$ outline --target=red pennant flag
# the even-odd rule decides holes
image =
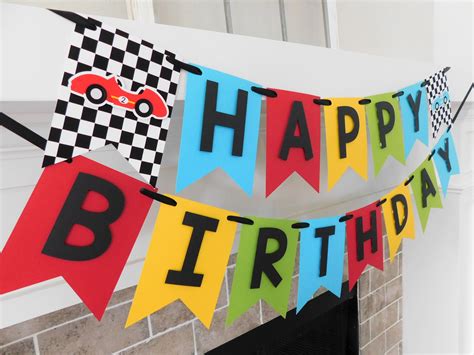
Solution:
[[[346,223],[346,233],[348,257],[349,287],[351,290],[368,264],[383,271],[383,253],[382,230],[382,220],[381,207],[377,206],[376,202],[354,211],[349,212],[346,216],[354,215]]]
[[[320,97],[311,95],[276,89],[270,89],[278,93],[275,98],[267,97],[267,132],[266,137],[267,141],[266,160],[266,196],[270,195],[280,184],[295,171],[310,184],[315,190],[319,192],[320,162],[320,107],[312,101]]]
[[[84,157],[75,157],[71,163],[63,162],[46,168],[39,180],[10,237],[0,256],[0,295],[9,292],[60,276],[64,278],[96,317],[101,318],[110,299],[153,200],[140,193],[141,188],[151,189],[149,185]]]

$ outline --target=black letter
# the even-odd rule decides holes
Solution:
[[[232,128],[234,132],[232,151],[232,156],[242,156],[243,148],[246,117],[247,103],[248,92],[240,89],[238,91],[236,115],[233,115],[216,111],[217,103],[217,99],[218,83],[213,81],[208,80],[206,86],[205,102],[203,118],[203,122],[200,149],[201,151],[212,152],[213,147],[214,133],[216,125]]]
[[[338,125],[339,145],[339,155],[341,159],[347,157],[346,146],[349,143],[355,140],[358,134],[359,130],[359,118],[357,112],[354,108],[347,106],[340,106],[337,110]],[[346,116],[350,117],[353,122],[353,128],[351,132],[346,132],[346,128],[345,119]]]
[[[329,248],[329,237],[335,233],[335,226],[328,226],[330,227],[317,228],[315,231],[315,238],[322,238],[320,266],[319,278],[320,277],[326,276],[327,272],[328,246]]]
[[[42,253],[54,257],[74,261],[83,261],[96,258],[103,254],[108,248],[111,242],[112,238],[111,232],[109,226],[120,217],[124,208],[125,198],[121,190],[111,183],[98,177],[84,173],[79,173],[60,212],[53,228],[43,248]],[[94,240],[90,245],[84,246],[67,245],[67,238],[72,228],[76,224],[81,225],[86,227],[92,231],[94,235]],[[93,212],[82,209],[82,206],[87,196],[90,191],[97,192],[106,198],[108,202],[108,209],[102,212]]]
[[[421,171],[421,178],[422,200],[422,207],[425,208],[427,207],[427,199],[429,195],[433,195],[433,197],[436,196],[436,190],[427,171],[423,168]]]
[[[447,137],[444,142],[444,151],[442,148],[438,148],[437,152],[441,157],[444,161],[446,165],[447,171],[450,172],[452,168],[451,166],[449,154],[449,141]]]
[[[419,131],[419,111],[421,100],[421,91],[419,90],[418,89],[417,94],[415,101],[413,99],[410,93],[407,97],[407,99],[410,107],[414,116],[414,131],[417,132]]]
[[[196,214],[190,212],[186,212],[182,223],[193,228],[190,240],[181,271],[169,270],[167,276],[165,283],[188,286],[200,287],[202,283],[203,274],[194,273],[194,270],[200,250],[204,235],[206,231],[216,232],[218,226],[219,220],[212,218]]]
[[[375,103],[377,117],[378,121],[378,125],[380,144],[381,149],[386,147],[386,135],[393,129],[395,121],[395,114],[393,106],[388,102],[383,101]],[[384,122],[384,110],[388,113],[389,118],[387,123]]]
[[[258,236],[257,245],[251,283],[251,289],[255,289],[260,287],[262,275],[264,272],[275,288],[283,280],[273,265],[283,257],[287,248],[287,236],[282,230],[275,228],[260,228]],[[271,253],[267,253],[266,250],[269,238],[277,241],[279,245],[278,249]]]
[[[397,194],[391,198],[391,203],[392,211],[394,215],[395,230],[397,235],[402,231],[405,226],[407,222],[408,216],[408,206],[407,201],[405,196],[401,194]],[[401,203],[403,207],[403,217],[404,217],[402,221],[400,221],[400,216],[398,212],[397,203]]]
[[[356,232],[357,254],[357,261],[360,261],[364,259],[364,245],[365,241],[370,240],[371,244],[371,252],[373,253],[377,252],[378,248],[377,233],[377,226],[376,211],[370,211],[370,229],[366,231],[363,230],[363,217],[356,218]]]
[[[293,103],[288,121],[279,155],[280,159],[287,160],[288,158],[290,148],[296,147],[303,148],[304,152],[305,160],[309,160],[313,157],[313,153],[304,109],[302,102],[298,101],[293,102]],[[300,136],[295,136],[294,134],[298,125],[300,129]]]

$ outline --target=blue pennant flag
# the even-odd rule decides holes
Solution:
[[[459,174],[460,172],[456,150],[451,132],[446,132],[440,138],[438,142],[434,148],[435,150],[434,158],[436,167],[444,196],[446,196],[450,178],[453,175]]]
[[[404,132],[405,154],[405,158],[407,158],[412,149],[417,138],[428,147],[428,119],[429,115],[428,108],[428,104],[426,88],[421,85],[422,81],[418,83],[402,89],[403,93],[399,98],[399,100],[402,117]]]
[[[176,191],[180,191],[217,168],[221,168],[231,176],[235,181],[248,195],[252,195],[254,174],[256,161],[262,95],[254,93],[251,89],[252,86],[261,87],[260,85],[217,71],[204,67],[195,65],[202,70],[202,75],[187,73],[186,93]]]
[[[306,221],[310,226],[301,230],[300,241],[300,259],[299,278],[297,302],[297,312],[299,312],[321,286],[325,287],[335,295],[340,297],[343,278],[345,236],[345,223],[339,221],[340,216]]]

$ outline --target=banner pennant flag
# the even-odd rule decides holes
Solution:
[[[0,256],[0,295],[9,292],[57,277],[62,276],[96,317],[100,320],[110,299],[148,212],[153,200],[140,193],[141,188],[151,188],[146,184],[84,157],[77,157],[70,163],[60,163],[45,169]]]
[[[403,124],[405,155],[406,159],[411,151],[417,139],[421,141],[424,145],[428,146],[429,142],[428,125],[428,105],[426,89],[422,84],[422,81],[413,85],[406,87],[400,91],[404,93],[399,98],[400,109]]]
[[[346,232],[348,259],[349,284],[350,291],[354,286],[367,265],[371,265],[376,268],[383,270],[383,253],[382,230],[382,224],[381,207],[377,206],[377,202],[354,211],[349,212],[347,216],[353,215],[346,223]]]
[[[442,208],[442,204],[440,195],[438,189],[434,166],[432,160],[426,159],[413,173],[414,178],[411,183],[411,187],[413,192],[416,205],[423,231],[425,230],[429,216],[431,208]]]
[[[340,298],[343,278],[344,267],[345,223],[339,221],[340,216],[328,218],[310,220],[304,221],[310,224],[308,228],[301,229],[300,233],[300,259],[297,304],[297,312],[299,312],[321,286],[325,287],[335,295]]]
[[[392,262],[400,246],[403,237],[404,238],[415,239],[415,234],[414,211],[409,186],[402,183],[385,196],[386,201],[382,206],[388,241],[390,261]]]
[[[364,106],[360,105],[358,98],[331,98],[332,105],[324,106],[328,168],[328,190],[330,190],[344,173],[348,167],[352,167],[354,171],[366,180],[368,179],[367,137],[365,111]]]
[[[433,157],[434,159],[443,193],[444,196],[446,196],[449,183],[451,176],[459,174],[460,172],[456,150],[453,138],[451,132],[447,132],[443,134],[434,148],[435,152]]]
[[[202,70],[202,75],[187,73],[186,94],[176,189],[178,192],[217,168],[222,168],[248,195],[252,195],[258,140],[261,104],[261,96],[251,90],[251,86],[260,87],[259,85],[231,75],[196,65]]]
[[[240,242],[232,285],[227,316],[226,325],[230,325],[243,314],[259,300],[263,299],[281,315],[286,316],[291,288],[291,281],[294,267],[298,237],[298,230],[292,228],[293,221],[250,217],[254,221],[254,225],[243,225],[240,235]]]
[[[107,26],[96,20],[88,18],[98,27],[94,30],[76,26],[66,63],[58,98],[45,151],[43,166],[47,166],[107,145],[111,143],[152,186],[156,185],[165,144],[179,79],[180,69],[167,59],[168,55],[174,59],[174,54],[148,42],[134,37],[123,31]]]
[[[392,156],[400,162],[405,163],[402,123],[399,108],[398,100],[392,97],[393,93],[387,93],[368,97],[372,101],[367,106],[367,117],[370,134],[375,176],[379,173],[388,156]]]
[[[443,122],[448,125],[452,124],[451,104],[450,99],[449,90],[447,82],[447,77],[443,70],[441,70],[426,79],[427,84],[426,88],[429,106],[431,121],[433,138],[435,139]]]
[[[229,214],[236,215],[235,213],[175,196],[169,196],[178,202],[176,206],[161,204],[142,272],[128,317],[126,327],[131,325],[166,306],[176,300],[181,300],[208,329],[210,327],[228,262],[238,223],[226,220]]]
[[[313,102],[314,99],[319,99],[319,97],[300,93],[275,89],[270,89],[278,93],[275,98],[267,97],[266,162],[266,194],[267,198],[287,178],[295,171],[308,182],[315,190],[319,192],[320,160],[320,107]]]

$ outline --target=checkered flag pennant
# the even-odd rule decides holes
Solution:
[[[164,50],[149,42],[136,38],[121,30],[109,27],[94,19],[89,18],[97,27],[94,31],[83,26],[76,26],[70,47],[43,161],[43,167],[57,163],[107,145],[112,144],[152,186],[156,185],[179,80],[179,68],[167,60],[167,56],[175,57],[174,53]]]
[[[435,139],[443,122],[448,125],[452,124],[451,105],[446,75],[442,69],[426,79],[427,84],[426,88],[432,127],[433,137]]]

